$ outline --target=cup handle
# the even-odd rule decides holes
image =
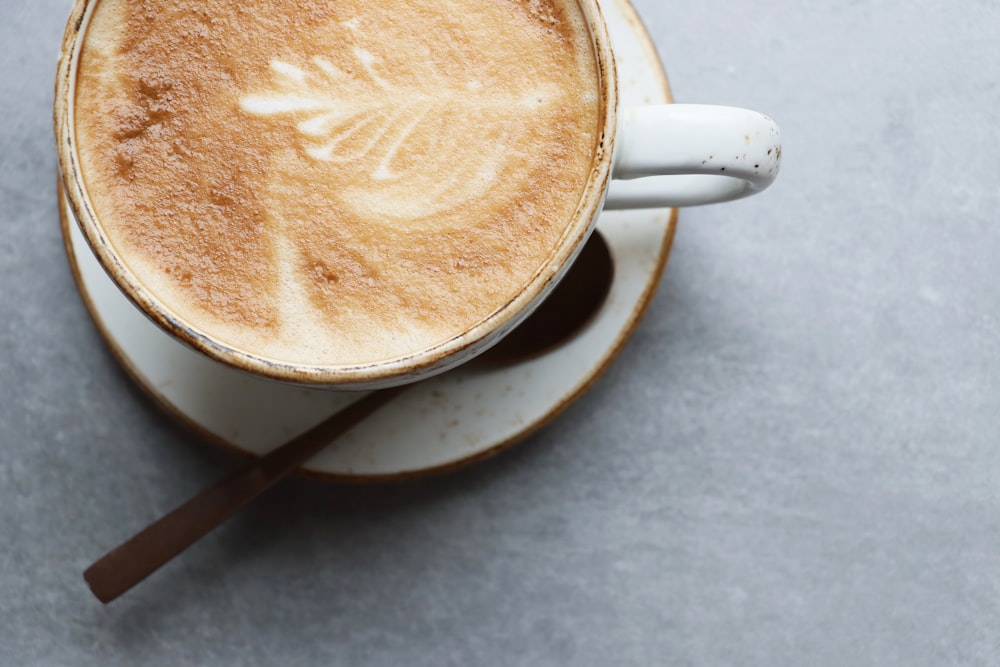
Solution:
[[[670,104],[626,108],[622,110],[611,182],[604,209],[695,206],[732,200],[761,192],[771,184],[779,172],[781,153],[780,131],[772,119],[758,112],[732,107],[705,105]]]

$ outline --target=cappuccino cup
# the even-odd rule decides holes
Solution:
[[[373,389],[416,381],[469,361],[514,329],[553,289],[581,250],[603,209],[688,206],[729,201],[769,187],[780,169],[779,129],[768,116],[745,109],[704,105],[620,106],[612,44],[597,0],[316,0],[281,0],[255,5],[236,0],[76,0],[64,37],[56,84],[55,129],[63,189],[87,242],[116,285],[149,318],[180,341],[226,365],[277,381],[341,389]]]

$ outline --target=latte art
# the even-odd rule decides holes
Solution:
[[[335,367],[403,358],[454,338],[506,305],[538,275],[573,221],[598,150],[599,82],[587,24],[575,0],[279,0],[261,4],[234,0],[98,0],[80,54],[75,103],[76,142],[83,180],[100,224],[131,274],[171,312],[202,334],[267,360]]]
[[[312,56],[304,69],[279,59],[270,61],[273,86],[269,94],[253,94],[240,98],[241,109],[253,115],[303,117],[294,124],[303,139],[303,152],[317,161],[341,164],[367,179],[338,193],[338,199],[359,215],[369,215],[373,222],[402,219],[413,223],[481,196],[494,185],[504,163],[512,157],[521,130],[530,124],[540,108],[557,102],[560,92],[555,82],[537,82],[518,99],[485,87],[479,80],[456,82],[434,70],[421,78],[391,83],[392,72],[380,72],[381,58],[368,51],[355,46],[349,50],[355,61],[354,75],[344,71],[322,56]],[[487,134],[471,157],[464,143],[444,146],[428,133],[437,133],[441,118],[449,119],[448,136]],[[408,165],[397,165],[399,153],[416,144],[416,159]],[[341,23],[346,33],[357,33],[357,19]],[[435,180],[428,184],[425,174],[432,171]]]

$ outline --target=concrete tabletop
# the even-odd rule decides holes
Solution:
[[[672,256],[649,312],[625,350],[597,384],[556,422],[499,457],[447,476],[397,484],[349,486],[290,479],[132,592],[107,607],[94,600],[80,576],[86,566],[128,535],[240,463],[237,458],[205,446],[158,409],[124,376],[92,325],[67,266],[58,224],[50,108],[54,63],[70,0],[0,0],[0,440],[0,665],[284,665],[690,665],[694,666],[995,665],[1000,661],[1000,305],[996,272],[1000,255],[1000,5],[994,2],[859,1],[831,4],[769,0],[717,3],[635,0],[666,65],[677,101],[741,105],[767,112],[783,126],[784,169],[772,191],[746,201],[682,211]]]

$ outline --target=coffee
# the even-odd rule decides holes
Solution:
[[[575,0],[289,0],[250,4],[240,0],[99,0],[81,49],[75,101],[75,129],[83,180],[100,224],[136,279],[171,310],[203,333],[260,357],[316,365],[353,364],[404,357],[455,337],[510,302],[536,275],[569,229],[599,148],[600,84],[586,21]]]

